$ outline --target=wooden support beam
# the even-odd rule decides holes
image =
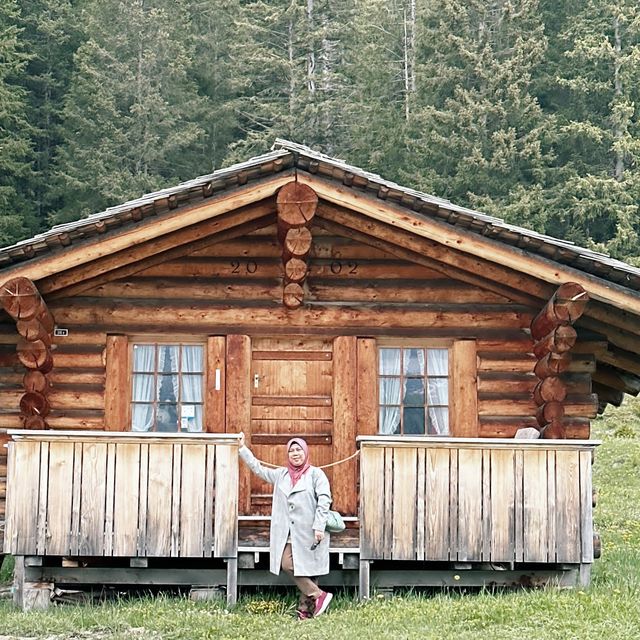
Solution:
[[[553,294],[553,288],[531,276],[517,273],[486,260],[469,256],[459,251],[442,246],[438,242],[417,236],[408,231],[370,219],[341,207],[320,202],[316,219],[314,223],[334,232],[381,249],[400,258],[435,269],[454,278],[498,293],[513,301],[529,304],[537,305],[540,298],[547,299]]]
[[[599,364],[592,377],[594,381],[604,386],[636,396],[640,393],[640,377],[625,372],[603,364]]]
[[[43,280],[39,285],[49,300],[77,295],[101,284],[126,277],[167,261],[176,259],[213,245],[241,236],[271,224],[275,208],[275,200],[271,198],[223,215],[168,234],[160,238],[155,238],[101,257],[91,262],[56,273]]]
[[[344,207],[352,209],[380,222],[384,222],[437,242],[441,245],[504,266],[522,274],[535,274],[542,280],[558,286],[569,280],[588,290],[591,297],[637,315],[640,309],[640,293],[628,289],[584,272],[513,246],[507,246],[503,243],[460,228],[428,216],[416,214],[401,206],[375,198],[367,193],[340,186],[319,176],[301,173],[297,179],[313,188],[320,198]]]
[[[21,263],[4,270],[9,277],[28,276],[35,281],[81,265],[94,262],[99,259],[180,230],[203,221],[210,220],[227,213],[273,196],[281,186],[291,180],[291,173],[283,172],[265,179],[253,181],[245,187],[222,192],[204,201],[168,212],[164,215],[143,220],[133,228],[128,226],[111,232],[100,241],[68,246],[64,252],[54,252],[50,255],[39,258],[37,262]]]

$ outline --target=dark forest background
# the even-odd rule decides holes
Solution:
[[[299,142],[404,184],[640,265],[640,5],[635,0],[4,0],[0,4],[0,245],[6,245],[47,228],[266,151],[278,136]]]

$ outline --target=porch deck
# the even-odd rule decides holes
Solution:
[[[236,602],[238,586],[288,584],[286,577],[268,573],[269,517],[238,515],[238,470],[237,437],[229,435],[149,436],[128,433],[12,432],[9,447],[9,491],[7,501],[6,549],[16,557],[16,593],[22,606],[41,597],[38,593],[59,584],[186,585],[226,590],[228,604]],[[361,437],[359,517],[349,518],[346,531],[331,536],[331,572],[319,579],[322,585],[358,587],[360,598],[368,598],[372,589],[399,586],[574,585],[588,583],[593,554],[591,463],[596,441],[531,441],[474,439]]]

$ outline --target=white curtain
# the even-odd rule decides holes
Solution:
[[[400,421],[400,375],[401,353],[400,349],[380,349],[380,376],[395,376],[393,377],[380,377],[380,417],[379,432],[384,435],[393,435],[399,427]]]
[[[133,345],[134,362],[133,391],[132,431],[148,431],[152,428],[154,420],[153,409],[154,384],[155,356],[155,345]],[[150,372],[145,374],[139,372]]]
[[[202,432],[202,394],[204,362],[204,348],[199,345],[182,346],[182,369],[183,373],[181,381],[182,390],[181,405],[182,409],[181,422],[181,431]]]
[[[439,435],[445,435],[449,434],[448,415],[448,349],[427,349],[427,372],[428,376],[427,393],[429,432]]]

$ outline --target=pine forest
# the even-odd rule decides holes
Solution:
[[[278,136],[298,142],[403,184],[553,236],[560,237],[640,266],[640,5],[637,0],[2,0],[0,7],[0,246],[8,245],[51,227],[267,151]]]

